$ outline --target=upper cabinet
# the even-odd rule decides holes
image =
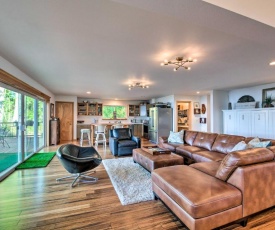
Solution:
[[[77,107],[78,115],[87,115],[87,103],[78,103],[78,109]]]
[[[139,105],[129,105],[128,111],[129,111],[128,115],[131,116],[145,116],[143,117],[149,116],[149,108],[153,107],[152,106],[151,104],[141,104]]]
[[[102,116],[102,110],[103,104],[101,103],[78,103],[78,115],[82,115],[97,116]]]
[[[103,107],[102,103],[88,103],[88,115],[93,116],[102,116],[102,105]]]
[[[129,111],[128,115],[131,116],[140,116],[140,105],[129,105],[128,111]]]

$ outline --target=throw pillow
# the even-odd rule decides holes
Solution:
[[[240,141],[242,142],[237,143],[233,148],[231,151],[231,152],[244,150],[247,149],[247,145],[248,146],[244,141]]]
[[[270,146],[271,146],[271,141],[263,141],[261,142],[257,142],[250,144],[248,144],[248,148],[264,148]]]
[[[248,145],[252,145],[252,146],[260,142],[260,139],[257,137],[254,138],[248,142]]]
[[[168,142],[170,142],[183,143],[183,138],[184,130],[179,131],[181,132],[176,132],[170,131],[169,137],[168,138]]]

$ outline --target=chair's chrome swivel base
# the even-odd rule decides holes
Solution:
[[[75,173],[77,174],[72,174],[72,175],[59,178],[56,179],[56,181],[67,180],[65,179],[71,178],[75,178],[71,185],[71,187],[74,187],[75,186],[77,181],[82,183],[96,183],[98,180],[99,179],[91,176],[85,175],[85,173]],[[89,173],[91,173],[90,171]]]

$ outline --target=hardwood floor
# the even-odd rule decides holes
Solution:
[[[160,201],[154,201],[144,202],[137,204],[122,206],[109,178],[104,168],[103,164],[96,168],[96,172],[95,176],[99,178],[97,184],[82,184],[73,188],[70,187],[71,180],[64,182],[56,182],[56,178],[61,177],[68,174],[65,169],[61,166],[57,158],[55,157],[46,168],[21,170],[17,170],[0,183],[0,229],[6,230],[17,229],[92,229],[186,229],[167,209]],[[249,219],[247,227],[243,228],[239,226],[231,226],[225,229],[275,229],[275,208],[256,215]],[[105,151],[101,145],[98,150],[103,159],[114,158],[110,152],[108,146]],[[55,151],[58,146],[53,146],[43,149],[43,151]]]

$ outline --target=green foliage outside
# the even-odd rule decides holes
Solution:
[[[0,87],[0,123],[2,128],[6,128],[9,133],[9,135],[14,136],[16,135],[17,126],[19,121],[20,107],[21,94],[5,88]],[[29,96],[25,96],[25,106],[24,113],[25,123],[28,121],[34,121],[35,99]],[[38,112],[37,110],[38,118],[38,133],[42,134],[44,129],[43,125],[44,119],[44,102],[39,100],[38,101]],[[34,126],[32,125],[26,127],[26,133],[29,134],[33,133]]]
[[[126,117],[126,107],[124,106],[113,106],[105,105],[107,106],[103,106],[103,119],[125,119]]]

